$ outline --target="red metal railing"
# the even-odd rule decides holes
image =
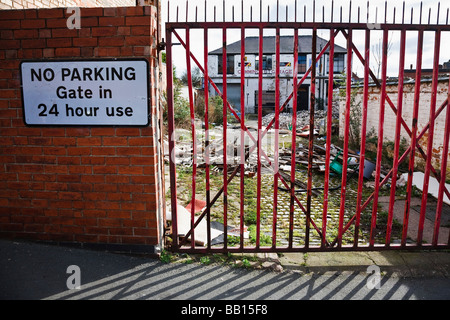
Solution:
[[[297,1],[293,21],[288,21],[289,14],[286,6],[286,21],[279,21],[280,7],[277,2],[276,21],[271,21],[269,6],[267,12],[267,21],[263,21],[261,0],[259,22],[253,22],[253,8],[250,6],[250,21],[244,21],[244,5],[241,1],[241,21],[235,21],[235,10],[232,6],[232,21],[226,21],[225,1],[223,4],[223,21],[216,21],[217,9],[214,5],[213,21],[207,22],[207,5],[205,0],[204,21],[198,22],[198,8],[195,6],[195,19],[190,23],[187,2],[185,7],[186,21],[178,22],[179,9],[177,5],[175,22],[170,20],[171,6],[168,2],[168,21],[166,25],[166,50],[170,179],[172,218],[172,249],[176,251],[213,252],[236,252],[365,250],[406,249],[450,249],[450,234],[447,241],[438,240],[444,229],[441,224],[445,196],[450,197],[445,184],[449,151],[450,112],[448,90],[445,101],[437,108],[440,52],[443,34],[450,31],[448,9],[445,24],[441,22],[439,3],[436,13],[437,24],[431,24],[431,7],[428,16],[428,24],[422,24],[422,4],[419,11],[419,24],[414,21],[414,8],[411,8],[411,22],[405,25],[407,9],[404,2],[401,23],[396,23],[396,9],[393,7],[393,21],[388,23],[388,8],[386,2],[384,23],[369,20],[369,3],[367,3],[367,18],[365,23],[360,22],[361,8],[357,9],[356,21],[343,22],[342,7],[340,9],[339,22],[335,22],[334,1],[329,19],[325,19],[325,8],[322,6],[322,22],[316,22],[315,0],[313,4],[312,23],[306,20],[308,8],[304,7],[304,22],[297,22]],[[173,35],[186,51],[187,80],[192,139],[192,161],[191,202],[195,202],[198,177],[196,120],[192,80],[192,61],[204,76],[204,129],[204,158],[206,207],[196,216],[194,205],[191,206],[189,231],[180,238],[177,214],[177,189],[175,155],[175,137],[173,77]],[[380,88],[374,190],[368,197],[364,184],[364,165],[357,167],[357,194],[353,213],[348,214],[349,164],[349,139],[352,104],[352,71],[359,59],[363,67],[363,72],[359,164],[365,164],[368,124],[370,88],[374,86]],[[337,35],[342,35],[346,41],[345,114],[343,125],[342,170],[340,185],[337,232],[330,232],[331,160],[332,105],[335,88],[334,60]],[[316,223],[312,206],[314,185],[315,119],[317,62],[328,54],[328,75],[325,153],[325,169],[323,175],[323,196],[321,212],[321,223]],[[308,78],[310,82],[310,99],[306,198],[302,199],[296,191],[297,153],[297,116],[298,90]],[[209,149],[211,143],[209,117],[209,86],[223,99],[223,136],[222,187],[211,198],[211,167]],[[257,133],[250,131],[246,123],[245,96],[246,92],[245,55],[247,30],[258,30],[258,58]],[[265,30],[273,30],[275,34],[275,100],[274,117],[264,129],[263,124],[263,42]],[[227,34],[229,30],[240,33],[240,114],[232,107],[227,94]],[[244,240],[245,194],[245,167],[256,148],[256,230],[254,244],[246,244]],[[404,105],[404,75],[407,46],[407,36],[411,34],[417,34],[417,52],[414,99],[411,127],[407,124]],[[282,104],[280,92],[280,33],[287,30],[293,33],[293,91]],[[279,151],[280,113],[286,110],[292,101],[292,115],[290,179],[280,174]],[[263,174],[263,161],[268,163],[273,172],[271,238],[270,244],[261,245]],[[413,188],[413,175],[418,155],[425,161],[424,178],[416,240],[408,239]],[[208,69],[208,36],[211,30],[222,30],[222,90],[213,82]],[[433,71],[429,106],[421,102],[421,83],[425,32],[434,34]],[[400,240],[396,243],[392,242],[396,197],[399,165],[409,159],[403,215]],[[389,34],[394,32],[400,36],[397,104],[393,102],[387,92],[389,57]],[[235,246],[228,245],[229,209],[229,185],[239,173],[239,244]],[[389,108],[395,113],[395,135],[392,168],[382,176],[382,164],[386,114]],[[432,174],[438,182],[439,186],[431,243],[423,242],[427,207],[429,182]],[[234,167],[227,162],[228,111],[240,126],[239,165]],[[312,33],[311,65],[298,81],[299,32],[306,30]],[[282,245],[277,242],[281,228],[278,224],[280,199],[279,189],[289,189],[289,206],[287,244]],[[224,243],[220,246],[211,246],[212,208],[221,197],[224,212],[222,218]],[[381,79],[377,78],[370,68],[371,48],[371,33],[382,31]],[[390,186],[384,241],[377,240],[380,190],[389,182]],[[432,159],[435,130],[444,130],[444,135],[439,172],[434,167]],[[203,30],[203,65],[199,62],[192,50],[191,30]],[[275,150],[271,159],[262,145],[262,141],[273,127]],[[207,242],[201,246],[196,244],[196,228],[206,219]],[[317,31],[329,31],[329,39],[326,45],[317,50]],[[364,32],[364,57],[354,42],[355,32]],[[429,108],[428,124],[419,129],[419,109]],[[304,237],[301,246],[294,239],[294,233],[299,230],[295,220],[304,224]],[[361,244],[362,226],[360,221],[370,214],[366,242]],[[401,155],[400,140],[402,130],[410,137],[409,147]],[[445,110],[445,128],[436,127],[436,119]],[[426,150],[418,143],[426,133],[428,137]],[[353,241],[344,241],[344,234],[353,232]],[[311,245],[312,236],[320,239],[319,245]],[[253,144],[245,149],[246,136]],[[371,204],[371,213],[363,212]],[[180,35],[180,30],[185,32],[184,40]],[[351,4],[348,17],[352,17]]]

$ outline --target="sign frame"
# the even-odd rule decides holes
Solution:
[[[150,71],[148,59],[144,58],[121,58],[104,58],[82,59],[36,59],[22,60],[19,66],[21,97],[23,116],[23,120],[26,126],[31,127],[148,127],[151,123],[151,104]],[[145,79],[146,83],[145,88],[146,107],[145,111],[147,120],[146,123],[133,124],[109,123],[97,123],[93,124],[87,123],[76,123],[72,124],[60,123],[31,123],[27,122],[27,116],[25,103],[23,71],[22,65],[26,63],[61,63],[68,62],[66,63],[78,62],[121,62],[145,62]]]

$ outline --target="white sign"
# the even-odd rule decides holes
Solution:
[[[107,125],[146,126],[149,122],[148,64],[145,59],[139,60],[110,60],[21,62],[22,95],[24,110],[24,120],[27,125]]]

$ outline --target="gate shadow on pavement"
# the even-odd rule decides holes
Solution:
[[[264,300],[335,299],[339,300],[352,299],[362,300],[371,299],[450,299],[450,279],[441,277],[403,278],[390,271],[380,274],[380,289],[370,289],[367,284],[369,274],[359,271],[319,271],[306,274],[292,271],[275,272],[267,270],[258,270],[233,267],[219,264],[203,265],[198,263],[186,264],[174,263],[166,264],[151,258],[125,255],[24,242],[2,241],[0,243],[0,299],[8,300],[37,299],[61,299],[138,300],[142,299],[155,300]],[[66,282],[70,275],[65,271],[69,265],[79,265],[81,272],[81,289],[67,289]]]

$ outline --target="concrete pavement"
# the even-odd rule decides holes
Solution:
[[[279,258],[259,257],[264,262],[274,262],[282,266],[283,272],[274,272],[272,268],[245,268],[223,263],[202,264],[196,261],[189,263],[173,262],[167,264],[153,258],[112,253],[29,242],[0,240],[0,299],[6,300],[19,299],[66,299],[185,300],[287,300],[312,299],[340,300],[429,299],[450,299],[450,252],[381,252],[284,254]],[[78,272],[68,270],[68,266],[77,266],[79,271],[80,289],[70,289]],[[367,269],[375,265],[375,269]]]

